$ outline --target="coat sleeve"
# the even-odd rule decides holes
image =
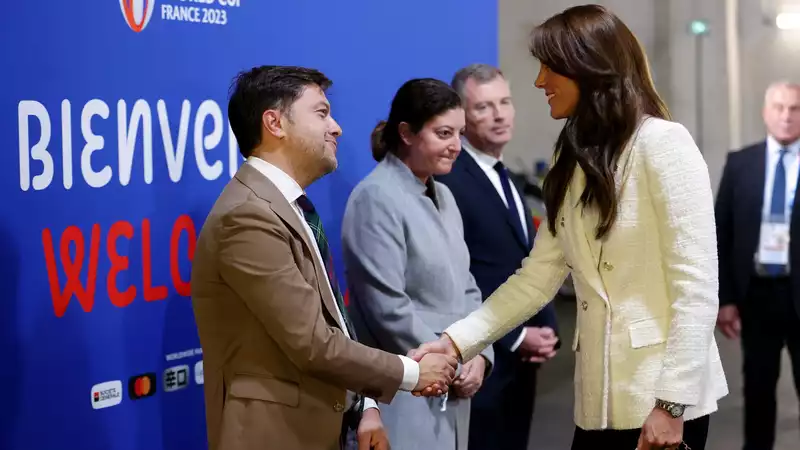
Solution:
[[[445,332],[454,342],[464,361],[470,360],[484,349],[533,316],[551,301],[566,278],[568,270],[560,245],[556,237],[543,226],[537,235],[531,254],[522,262],[522,267],[485,300],[482,306],[467,317],[448,327]]]
[[[348,286],[353,294],[352,298],[363,317],[365,324],[382,348],[395,353],[404,354],[424,343],[436,340],[438,336],[417,313],[415,306],[405,292],[406,257],[407,253],[404,225],[390,197],[383,195],[378,187],[355,191],[346,209],[342,230],[342,244],[348,279]]]
[[[734,295],[735,289],[734,275],[735,271],[734,265],[736,260],[733,255],[734,241],[733,207],[735,203],[733,185],[736,181],[733,172],[734,168],[731,159],[731,155],[728,155],[722,174],[715,206],[715,212],[719,266],[719,299],[721,305],[736,304],[738,296]]]
[[[682,125],[668,122],[668,126],[650,131],[642,147],[648,188],[656,214],[659,240],[671,309],[671,316],[662,371],[654,395],[659,399],[694,406],[699,401],[718,312],[718,264],[713,197],[707,166],[698,148],[689,133]]]
[[[306,281],[295,262],[289,241],[292,237],[276,215],[268,209],[246,201],[228,213],[221,221],[218,262],[222,279],[227,283],[261,323],[264,329],[299,370],[347,390],[364,394],[388,403],[400,388],[404,373],[404,364],[398,356],[365,346],[348,338],[339,328],[331,325],[324,318],[320,293]]]

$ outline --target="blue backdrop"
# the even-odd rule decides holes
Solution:
[[[471,62],[497,62],[497,2],[484,0],[421,0],[332,2],[321,0],[90,0],[10,2],[0,22],[4,87],[0,91],[1,191],[6,202],[0,223],[0,280],[4,286],[0,310],[0,350],[2,382],[0,449],[160,450],[206,449],[200,351],[191,309],[189,278],[193,241],[218,193],[241,162],[226,119],[228,85],[238,71],[262,64],[308,65],[320,69],[335,81],[329,93],[333,114],[343,128],[338,170],[309,189],[330,236],[339,236],[341,218],[349,190],[373,168],[369,145],[370,130],[387,112],[393,92],[408,78],[430,76],[448,81],[456,69]],[[333,243],[339,269],[338,242]]]

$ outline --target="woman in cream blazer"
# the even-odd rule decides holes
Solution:
[[[576,356],[574,419],[577,425],[572,449],[676,449],[683,442],[693,450],[704,449],[710,414],[717,409],[717,400],[729,392],[713,335],[718,308],[718,274],[713,198],[706,162],[684,126],[668,121],[668,112],[654,90],[644,55],[634,36],[617,17],[601,7],[592,5],[568,9],[533,30],[531,52],[543,64],[535,85],[545,91],[553,118],[568,119],[556,145],[555,163],[544,185],[549,221],[542,224],[533,249],[519,271],[488,298],[480,309],[445,329],[446,336],[413,352],[416,358],[429,351],[452,352],[465,361],[534,314],[553,298],[568,273],[572,274],[578,300],[576,331],[572,346]]]

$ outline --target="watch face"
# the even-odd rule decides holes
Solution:
[[[671,408],[671,414],[676,418],[682,415],[684,411],[684,408],[680,405],[673,405]]]

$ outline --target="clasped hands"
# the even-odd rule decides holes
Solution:
[[[557,354],[556,346],[559,340],[554,330],[549,327],[533,327],[529,326],[525,328],[525,336],[519,348],[519,352],[523,360],[532,363],[543,363],[553,358]]]
[[[413,394],[417,396],[435,397],[447,393],[450,385],[456,382],[455,387],[460,389],[460,385],[468,384],[463,390],[470,390],[475,386],[473,382],[464,383],[464,372],[459,376],[459,380],[455,380],[455,376],[459,358],[458,352],[452,342],[445,334],[438,340],[423,344],[418,348],[410,351],[408,356],[418,362],[420,367],[419,379]],[[468,371],[466,364],[462,372]],[[472,373],[473,368],[469,368],[469,373]],[[479,371],[482,378],[483,369]]]

